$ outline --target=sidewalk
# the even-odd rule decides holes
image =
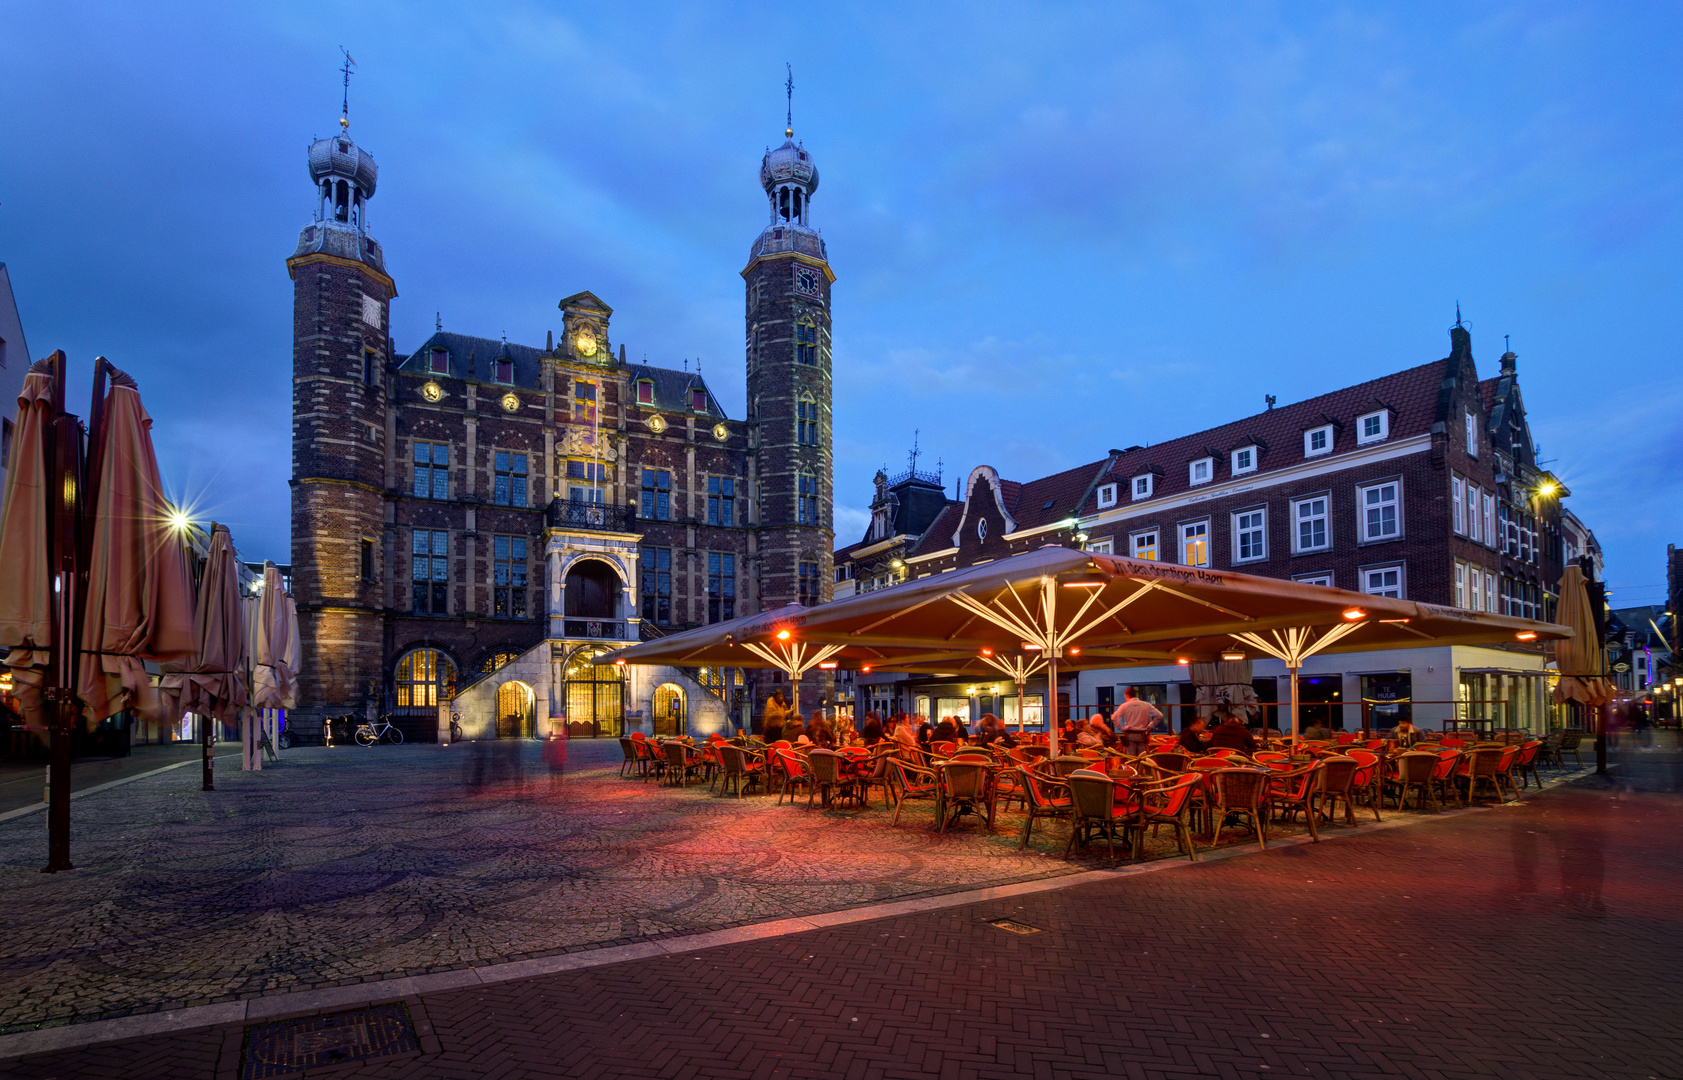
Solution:
[[[1325,1075],[1661,1077],[1683,1074],[1675,1017],[1681,935],[1672,912],[1683,870],[1667,842],[1683,822],[1675,748],[1619,753],[1613,781],[1589,779],[1520,804],[1378,829],[1339,830],[1339,839],[1080,884],[768,938],[744,927],[737,943],[702,950],[676,938],[644,945],[648,958],[481,985],[471,970],[381,986],[345,986],[307,1012],[336,1012],[368,1001],[403,1000],[411,1024],[390,1055],[307,1075],[403,1076],[794,1076],[883,1077]],[[0,1073],[22,1077],[131,1075],[236,1076],[249,1040],[245,1021],[12,1061]],[[274,1015],[250,1011],[252,1040]],[[1031,930],[1021,936],[992,924],[1003,917]],[[545,963],[590,963],[587,954]],[[454,977],[458,990],[428,985]]]
[[[74,759],[71,772],[73,793],[184,761],[198,761],[202,755],[202,748],[198,743],[176,743],[134,746],[129,757]],[[0,814],[42,801],[46,768],[45,761],[0,762]],[[219,743],[216,748],[217,754],[238,753],[237,743]]]

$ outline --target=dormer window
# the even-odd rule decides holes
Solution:
[[[514,368],[513,361],[509,359],[496,359],[494,363],[494,380],[499,383],[512,384],[514,380]]]
[[[703,388],[692,388],[690,392],[690,405],[692,410],[700,412],[706,410],[707,406],[707,391]]]
[[[1189,484],[1194,485],[1199,485],[1210,482],[1213,477],[1213,458],[1207,457],[1191,462],[1189,466]]]
[[[439,348],[433,348],[430,353],[429,372],[435,374],[448,374],[449,368],[449,355],[446,349]]]
[[[1147,473],[1132,478],[1132,498],[1136,501],[1149,498],[1154,494],[1154,474]]]
[[[1231,452],[1231,471],[1235,475],[1257,471],[1257,447],[1249,446]]]
[[[1305,431],[1304,436],[1304,457],[1312,457],[1326,454],[1331,451],[1333,443],[1333,425],[1325,425]]]
[[[653,381],[644,379],[637,382],[636,387],[636,400],[639,404],[648,405],[653,404]]]
[[[1117,501],[1117,485],[1113,483],[1099,486],[1096,492],[1097,506],[1101,509],[1113,507]]]
[[[1380,410],[1359,417],[1357,421],[1358,446],[1385,440],[1388,436],[1388,425],[1389,417],[1388,410]]]

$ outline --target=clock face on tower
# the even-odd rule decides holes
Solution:
[[[591,357],[595,355],[598,349],[596,334],[594,328],[588,324],[583,324],[575,331],[575,349],[580,356]]]
[[[818,271],[809,267],[798,265],[795,269],[794,283],[796,292],[811,297],[818,297],[820,293],[820,276]]]

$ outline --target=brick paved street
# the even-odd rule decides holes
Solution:
[[[619,778],[617,742],[573,743],[572,769],[560,783],[542,766],[537,744],[509,743],[293,750],[286,766],[249,775],[221,763],[215,793],[204,793],[191,765],[76,800],[72,875],[37,874],[46,857],[43,814],[0,822],[0,1032],[490,964],[1085,870],[1061,859],[1063,835],[1037,834],[1029,853],[1019,853],[1012,814],[991,835],[968,823],[941,837],[928,827],[929,803],[909,807],[903,827],[889,828],[886,813],[778,807],[770,797],[719,799],[700,784],[681,791]],[[1173,850],[1167,833],[1154,850]]]
[[[1619,755],[1614,784],[1591,779],[1512,807],[1025,896],[408,999],[421,1051],[309,1075],[432,1076],[1048,1077],[1208,1075],[1658,1077],[1683,1076],[1677,901],[1683,877],[1674,839],[1683,822],[1677,752],[1629,748]],[[0,1066],[6,1076],[236,1076],[243,1024],[35,1056]],[[1040,930],[1024,937],[988,922],[1006,916]]]

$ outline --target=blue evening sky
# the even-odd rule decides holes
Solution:
[[[1270,392],[1284,403],[1444,356],[1458,300],[1487,375],[1510,334],[1540,448],[1603,543],[1616,604],[1661,600],[1665,544],[1683,541],[1683,390],[1678,261],[1683,10],[1672,4],[1555,3],[772,4],[98,4],[12,1],[0,37],[0,260],[9,264],[33,352],[63,348],[82,366],[102,352],[140,379],[168,481],[232,528],[244,556],[288,559],[290,289],[283,263],[313,208],[304,147],[337,126],[339,45],[355,55],[350,131],[382,168],[369,219],[399,287],[392,327],[400,352],[418,345],[440,312],[445,328],[541,344],[563,296],[589,288],[614,307],[613,340],[655,363],[699,362],[731,416],[743,415],[741,266],[767,214],[755,173],[764,148],[781,140],[784,61],[795,64],[795,127],[823,172],[814,208],[834,265],[836,516],[842,543],[861,535],[874,469],[903,467],[914,429],[951,484],[980,462],[1019,480],[1257,412]]]

